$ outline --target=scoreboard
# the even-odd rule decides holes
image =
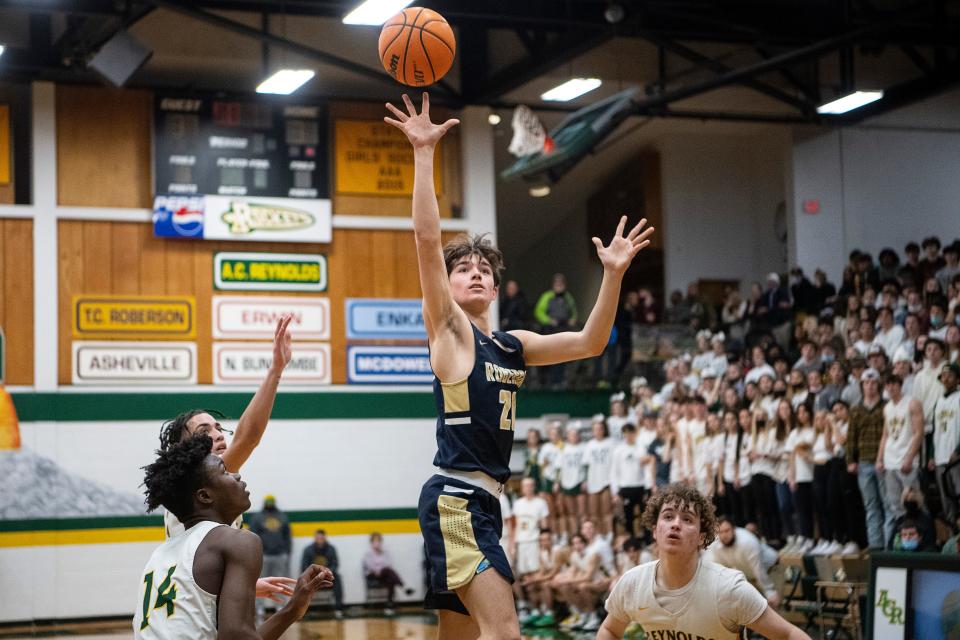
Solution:
[[[155,103],[154,131],[155,139],[155,190],[157,194],[188,196],[207,195],[326,199],[329,191],[328,169],[327,112],[325,106],[314,104],[300,104],[254,97],[226,97],[219,95],[156,94]]]

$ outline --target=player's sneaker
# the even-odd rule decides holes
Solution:
[[[578,629],[582,623],[582,615],[579,613],[573,613],[570,615],[560,623],[560,627],[564,629]]]
[[[594,611],[587,615],[580,628],[584,631],[597,631],[601,625],[601,621],[597,613]]]

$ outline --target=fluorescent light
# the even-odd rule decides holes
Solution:
[[[261,93],[287,95],[291,94],[299,88],[305,83],[314,77],[315,73],[313,70],[303,69],[298,70],[290,69],[281,69],[266,79],[257,87],[256,92]]]
[[[379,26],[406,7],[411,4],[412,0],[366,0],[342,18],[343,24]]]
[[[0,45],[0,55],[1,57],[5,50],[5,45]]]
[[[883,90],[879,91],[857,91],[820,106],[817,109],[818,113],[825,114],[842,114],[861,107],[878,100],[883,97]]]
[[[529,195],[533,197],[540,198],[545,197],[551,193],[551,189],[549,185],[538,185],[530,188],[529,191]]]
[[[488,116],[488,123],[495,126],[499,124],[502,120],[500,115],[496,113],[490,113]]]
[[[542,94],[541,99],[547,101],[570,101],[601,86],[601,80],[596,78],[574,78]]]

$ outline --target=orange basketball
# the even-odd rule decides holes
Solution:
[[[384,68],[394,79],[403,84],[416,87],[425,87],[438,81],[449,71],[455,55],[456,43],[452,28],[440,14],[430,9],[418,7],[408,7],[383,24],[379,40],[379,55]]]

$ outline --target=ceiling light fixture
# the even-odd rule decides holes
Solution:
[[[366,0],[348,13],[342,20],[343,24],[379,26],[406,7],[411,4],[412,0]]]
[[[540,198],[545,197],[549,195],[551,191],[551,187],[545,184],[543,185],[537,185],[529,188],[529,194],[531,197]]]
[[[490,113],[488,116],[488,123],[494,126],[499,125],[502,120],[501,116],[496,113]]]
[[[842,114],[854,110],[883,98],[884,93],[881,89],[880,91],[856,91],[847,95],[834,100],[818,107],[817,112],[823,114]]]
[[[5,50],[5,45],[0,45],[0,56],[2,56]]]
[[[315,73],[313,70],[303,69],[281,69],[259,84],[256,90],[257,93],[286,95],[290,95],[298,89],[304,84],[314,77]]]
[[[569,101],[596,89],[603,83],[599,78],[573,78],[553,88],[541,95],[541,99],[547,101]]]

